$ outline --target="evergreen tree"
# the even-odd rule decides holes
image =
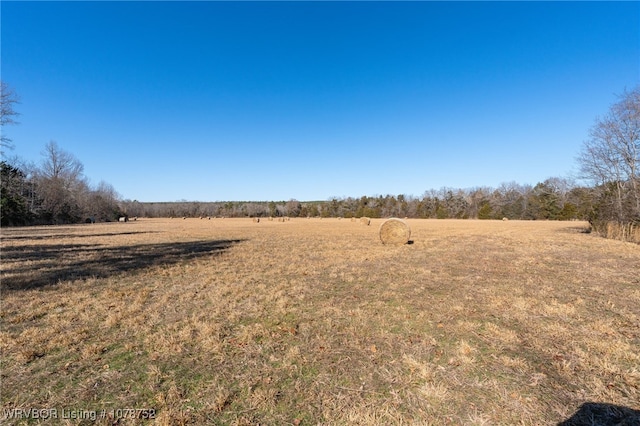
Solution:
[[[31,216],[28,207],[28,187],[29,183],[26,179],[26,174],[16,167],[11,166],[3,160],[0,164],[1,203],[0,208],[1,219],[0,221],[2,226],[26,225],[30,222]]]

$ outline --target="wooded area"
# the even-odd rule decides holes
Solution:
[[[63,150],[54,142],[50,142],[44,147],[42,164],[17,166],[4,161],[0,164],[1,168],[2,190],[2,226],[20,226],[18,225],[106,222],[116,220],[122,214],[119,195],[111,185],[105,182],[101,182],[93,188],[83,173],[84,165],[70,153]]]
[[[487,187],[468,189],[445,188],[427,191],[420,197],[405,195],[388,195],[335,198],[325,201],[299,201],[294,199],[287,201],[186,202],[148,203],[126,200],[121,203],[123,211],[130,216],[149,217],[285,217],[363,217],[380,218],[385,217],[483,219],[543,219],[560,220],[583,219],[587,217],[591,207],[590,198],[592,191],[586,188],[572,187],[566,179],[553,178],[538,184],[534,187],[515,183],[505,184],[496,189]]]

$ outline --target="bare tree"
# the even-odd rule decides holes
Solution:
[[[4,148],[12,148],[12,139],[5,135],[5,125],[17,124],[16,118],[19,114],[14,109],[14,104],[18,103],[19,101],[18,97],[14,90],[4,82],[0,81],[0,125],[1,129],[0,142],[0,150]]]
[[[42,199],[42,209],[45,217],[54,222],[71,222],[78,221],[82,215],[82,206],[89,190],[86,180],[83,175],[84,166],[72,154],[61,149],[54,140],[46,145],[42,153],[43,159],[41,166],[37,171],[36,179],[39,194]]]
[[[83,208],[86,218],[92,222],[99,221],[109,221],[116,220],[122,213],[119,204],[120,196],[111,184],[102,181],[86,196]]]
[[[290,199],[285,205],[286,215],[293,217],[297,217],[301,214],[300,213],[302,206],[300,202],[299,201],[295,199]]]
[[[84,168],[82,164],[70,153],[61,149],[55,141],[50,141],[46,146],[42,153],[44,160],[41,168],[41,172],[44,177],[51,179],[60,179],[68,183],[72,182],[82,175]]]
[[[602,118],[597,119],[589,134],[589,138],[585,143],[578,159],[583,177],[597,185],[605,192],[612,193],[613,209],[617,220],[624,221],[630,218],[640,218],[640,85],[631,91],[627,91],[620,96],[620,100],[611,107],[607,115]]]

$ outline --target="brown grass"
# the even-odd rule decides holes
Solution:
[[[640,225],[631,223],[623,224],[612,221],[607,222],[599,222],[594,225],[594,231],[603,237],[607,238],[636,243],[636,244],[640,244]]]
[[[140,219],[126,223],[2,230],[2,308],[0,316],[0,349],[2,353],[2,409],[22,408],[104,410],[132,408],[157,410],[155,420],[125,419],[119,424],[326,424],[353,425],[448,424],[553,425],[572,416],[587,403],[613,404],[621,412],[640,409],[640,251],[636,244],[604,239],[583,232],[588,224],[560,222],[410,220],[413,245],[383,246],[374,227],[355,227],[348,221],[310,219],[256,224],[239,218],[213,221]],[[27,422],[4,419],[3,425]],[[50,424],[78,424],[58,419]],[[98,424],[114,423],[105,417]]]

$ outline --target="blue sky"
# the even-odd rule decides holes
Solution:
[[[397,194],[421,196],[427,189],[495,187],[507,181],[533,185],[550,177],[569,177],[576,168],[575,159],[595,119],[606,112],[618,94],[640,83],[640,2],[86,2],[1,2],[1,76],[21,97],[19,125],[3,129],[16,145],[8,154],[39,163],[44,145],[52,139],[80,160],[91,183],[110,182],[124,198],[142,201],[301,200],[324,200],[332,197]]]

